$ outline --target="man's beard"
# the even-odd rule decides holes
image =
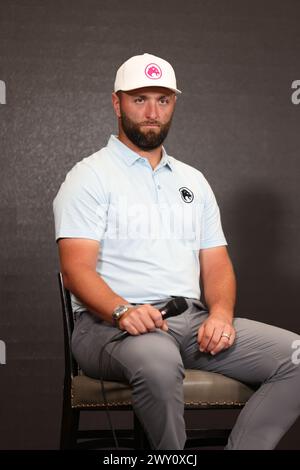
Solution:
[[[158,148],[163,142],[166,138],[168,134],[172,119],[172,118],[165,124],[161,124],[156,121],[145,121],[140,124],[138,124],[133,121],[121,110],[121,117],[122,127],[125,134],[129,140],[139,148],[143,150],[148,151]],[[146,132],[142,132],[139,127],[142,125],[160,125],[159,132],[156,132],[150,129]]]

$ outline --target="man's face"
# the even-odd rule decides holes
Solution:
[[[119,115],[121,122],[121,127],[128,139],[134,144],[141,149],[147,151],[153,150],[161,145],[167,136],[171,123],[175,105],[176,99],[175,93],[166,88],[154,87],[146,87],[131,91],[118,93],[119,101]]]

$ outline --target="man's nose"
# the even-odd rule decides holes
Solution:
[[[158,118],[158,107],[156,102],[148,101],[146,108],[146,118],[154,120]]]

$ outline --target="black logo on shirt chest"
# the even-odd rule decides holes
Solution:
[[[179,190],[180,193],[182,198],[185,203],[191,203],[193,201],[194,197],[194,196],[193,192],[189,189],[185,187],[181,187]]]

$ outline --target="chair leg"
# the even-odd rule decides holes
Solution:
[[[144,430],[138,418],[134,412],[134,448],[137,449],[151,449],[148,439]]]
[[[72,408],[70,404],[70,400],[64,398],[63,403],[62,417],[61,424],[60,447],[61,450],[71,449],[75,449],[77,446],[77,436],[79,424],[80,411]]]

